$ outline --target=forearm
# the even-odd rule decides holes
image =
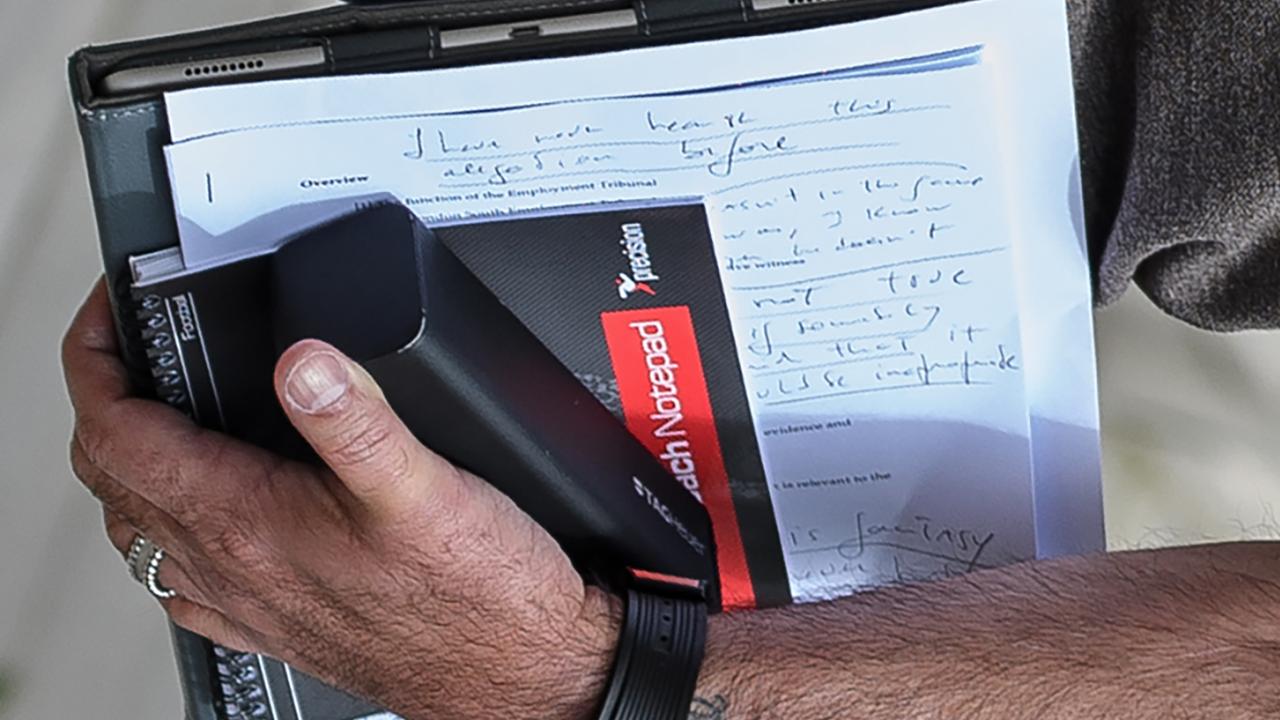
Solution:
[[[873,592],[839,603],[713,618],[708,653],[691,719],[899,717],[924,718],[1060,718],[1275,717],[1280,706],[1280,547],[1257,544],[1122,555],[1031,565],[974,575],[941,583]]]

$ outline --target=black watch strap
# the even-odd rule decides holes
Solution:
[[[639,573],[626,595],[626,613],[620,645],[600,720],[687,720],[705,651],[708,610],[701,584]]]

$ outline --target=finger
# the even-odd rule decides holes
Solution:
[[[286,352],[277,366],[276,385],[281,404],[292,422],[363,508],[382,518],[392,520],[406,513],[419,513],[425,503],[455,508],[465,485],[457,469],[418,442],[387,403],[378,386],[361,368],[329,345],[315,341],[303,341]]]
[[[127,398],[115,399],[117,394],[106,377],[114,372],[108,365],[119,364],[114,360],[97,363],[76,359],[74,350],[68,365],[68,384],[75,386],[77,408],[74,441],[83,457],[82,469],[95,471],[76,474],[106,503],[115,505],[120,492],[113,484],[141,498],[190,531],[207,519],[240,505],[249,492],[272,484],[280,489],[286,465],[269,452],[215,432],[202,429],[181,413],[163,404]],[[87,376],[100,375],[97,381]]]
[[[80,308],[64,336],[62,344],[62,358],[66,381],[73,405],[79,410],[85,403],[117,400],[127,397],[129,393],[128,374],[119,359],[114,321],[111,312],[105,281],[100,278]]]
[[[76,415],[76,438],[90,461],[111,477],[128,483],[129,489],[156,505],[172,511],[175,500],[194,498],[200,506],[209,492],[228,487],[226,483],[203,482],[205,473],[192,471],[209,468],[208,458],[220,455],[235,442],[224,436],[201,430],[184,415],[162,404],[133,398],[126,369],[118,357],[114,328],[105,283],[99,280],[64,337],[62,353],[66,384]],[[193,482],[179,483],[173,480],[193,476]]]
[[[70,460],[75,474],[97,499],[102,502],[107,512],[120,518],[145,536],[169,550],[185,554],[189,546],[188,536],[172,518],[140,496],[134,493],[98,468],[91,464],[80,445],[73,440]],[[122,539],[127,548],[127,544],[132,542],[132,537]],[[118,538],[111,536],[113,543]]]
[[[204,589],[204,585],[193,580],[187,559],[179,555],[165,545],[159,544],[166,554],[160,565],[157,578],[161,587],[176,592],[178,596],[209,607],[216,607],[217,603]],[[134,542],[139,537],[151,539],[146,533],[138,529],[122,517],[108,510],[104,510],[105,524],[109,541],[126,560]]]
[[[104,509],[104,523],[109,541],[122,557],[128,557],[133,543],[142,533],[124,518],[108,509]]]
[[[231,650],[248,653],[265,653],[251,632],[216,610],[180,597],[163,602],[166,611],[175,624],[191,632],[211,640],[218,645]]]

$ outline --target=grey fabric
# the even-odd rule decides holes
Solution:
[[[1197,326],[1218,330],[1280,327],[1280,3],[1276,0],[1069,0],[1080,122],[1087,222],[1099,304],[1118,299],[1132,278],[1162,309]]]

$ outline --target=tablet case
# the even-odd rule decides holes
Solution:
[[[114,96],[101,90],[102,79],[115,69],[164,63],[196,61],[232,52],[260,52],[341,43],[358,46],[372,33],[398,29],[412,30],[421,43],[392,55],[383,66],[359,68],[361,72],[390,72],[594,53],[657,45],[777,32],[859,20],[949,4],[958,0],[478,0],[422,0],[415,2],[336,7],[192,33],[82,49],[69,59],[70,86],[82,139],[106,275],[125,362],[140,394],[156,394],[130,286],[129,258],[179,244],[163,151],[170,138],[160,93]],[[188,720],[233,720],[238,717],[275,717],[259,702],[269,680],[311,696],[305,720],[354,720],[376,710],[312,681],[297,683],[291,669],[255,656],[228,652],[176,627],[173,632]],[[619,11],[635,13],[634,28],[541,37],[523,37],[454,49],[442,48],[441,33],[501,24]],[[772,527],[772,512],[763,498],[767,521],[755,527]],[[761,589],[762,593],[786,594],[786,587]],[[292,717],[280,716],[280,720],[304,720],[295,707]],[[749,526],[751,508],[740,510]]]

